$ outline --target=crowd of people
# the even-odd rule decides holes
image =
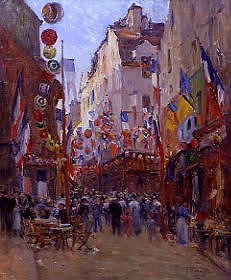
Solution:
[[[110,228],[113,235],[122,235],[128,238],[132,236],[139,236],[143,230],[147,232],[149,241],[153,241],[159,233],[163,239],[167,239],[168,234],[173,235],[180,244],[187,245],[188,241],[187,219],[189,216],[189,212],[185,204],[181,204],[175,207],[168,202],[163,206],[158,195],[154,193],[146,193],[142,194],[125,192],[113,192],[105,194],[95,190],[85,192],[76,190],[71,192],[70,201],[70,213],[67,213],[64,194],[58,200],[54,201],[48,198],[34,198],[29,194],[16,192],[12,194],[5,192],[0,192],[0,218],[1,216],[0,230],[10,236],[15,235],[23,236],[23,230],[22,223],[23,219],[28,219],[32,220],[36,218],[45,219],[56,219],[62,224],[69,224],[71,216],[80,217],[86,227],[91,221],[93,225],[92,231],[95,233],[104,231]]]

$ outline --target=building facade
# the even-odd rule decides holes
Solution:
[[[97,50],[94,55],[91,68],[89,72],[83,74],[80,86],[81,100],[81,113],[82,127],[83,131],[89,128],[93,133],[93,139],[96,143],[89,154],[79,151],[76,152],[86,158],[86,162],[96,157],[96,162],[106,162],[127,151],[136,153],[140,152],[153,155],[155,152],[155,143],[152,123],[154,103],[154,83],[153,78],[156,74],[156,63],[159,55],[160,47],[160,43],[164,28],[164,24],[151,22],[142,12],[142,7],[133,4],[128,10],[126,16],[108,27],[106,36]]]
[[[166,181],[167,199],[172,200],[174,195],[175,199],[193,201],[191,207],[198,208],[210,208],[211,212],[214,206],[227,208],[225,200],[230,196],[230,179],[227,172],[230,168],[230,158],[226,157],[225,162],[221,159],[223,149],[230,149],[230,123],[229,119],[230,113],[230,80],[228,76],[230,69],[231,55],[229,46],[230,42],[230,31],[228,27],[230,19],[230,1],[186,1],[174,0],[170,1],[169,12],[161,45],[161,57],[160,62],[161,70],[160,77],[161,103],[161,134],[166,161]],[[180,194],[178,199],[176,193]],[[190,17],[190,24],[187,23]]]
[[[0,65],[1,96],[1,125],[0,144],[1,150],[0,179],[1,189],[10,190],[18,189],[22,191],[29,192],[34,195],[38,195],[38,182],[41,181],[46,183],[48,187],[48,194],[54,197],[55,193],[57,146],[59,140],[57,129],[55,115],[55,107],[59,98],[63,98],[63,90],[61,84],[47,73],[34,59],[34,53],[39,54],[39,36],[35,39],[32,37],[28,37],[28,45],[24,47],[24,33],[18,33],[17,27],[13,28],[13,22],[10,31],[6,30],[6,25],[0,26],[0,38],[1,44],[0,55],[1,67]],[[35,16],[35,21],[39,21],[28,6],[20,0],[18,12],[21,11],[23,16],[29,14]],[[19,1],[9,1],[6,10],[12,6],[10,5]],[[3,14],[5,7],[0,6]],[[37,23],[32,21],[32,25]]]

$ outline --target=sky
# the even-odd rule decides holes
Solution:
[[[74,58],[75,62],[77,77],[77,87],[82,72],[89,70],[92,56],[105,36],[107,26],[118,20],[126,15],[128,9],[133,2],[143,7],[143,13],[146,13],[154,21],[159,22],[164,22],[166,18],[168,10],[168,0],[89,0],[55,0],[49,2],[58,2],[63,6],[64,12],[64,17],[60,22],[52,25],[44,22],[41,27],[41,31],[47,28],[55,29],[58,35],[58,40],[55,46],[59,54],[60,52],[60,44],[61,40],[64,40],[64,58]],[[42,18],[41,11],[44,5],[50,1],[48,0],[24,0],[34,11],[41,20]],[[41,46],[41,52],[43,49],[43,43]],[[57,57],[58,61],[60,58],[58,55]]]

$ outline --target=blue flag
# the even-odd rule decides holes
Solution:
[[[152,73],[156,73],[157,67],[157,60],[153,59],[152,60]]]
[[[128,117],[127,112],[123,111],[121,111],[121,121],[124,122],[128,122]]]
[[[191,93],[190,84],[186,74],[182,69],[181,67],[180,70],[180,87],[181,93],[182,95],[187,94],[191,96]]]

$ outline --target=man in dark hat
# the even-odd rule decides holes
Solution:
[[[113,234],[116,234],[116,231],[119,236],[121,233],[121,221],[122,209],[120,204],[117,198],[115,196],[110,203],[109,205],[109,209],[111,216],[111,220],[112,230]]]

